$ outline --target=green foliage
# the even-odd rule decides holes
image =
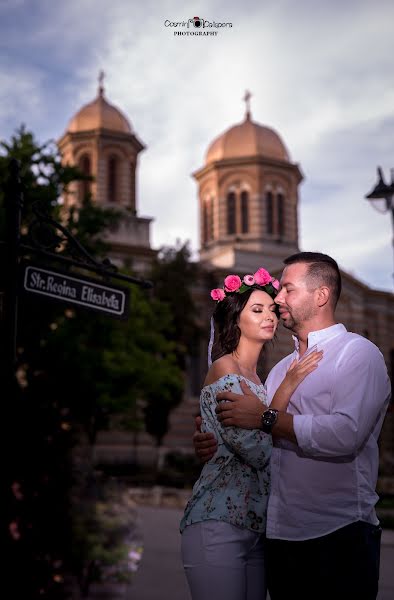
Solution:
[[[162,403],[169,409],[179,401],[182,391],[182,374],[176,354],[177,346],[173,339],[174,325],[170,308],[158,298],[148,298],[146,293],[131,285],[131,316],[127,322],[113,320],[80,308],[69,308],[34,295],[22,295],[19,302],[17,388],[3,410],[7,430],[3,435],[7,452],[7,471],[3,476],[6,491],[5,516],[14,534],[7,547],[15,570],[13,577],[20,587],[13,595],[21,597],[63,599],[62,582],[70,567],[81,573],[93,563],[125,563],[125,547],[102,532],[89,530],[87,521],[79,518],[79,508],[84,505],[88,514],[95,515],[96,523],[111,523],[110,518],[87,484],[79,485],[76,498],[73,465],[73,448],[86,434],[92,443],[98,429],[115,424],[134,429],[142,426],[140,406]],[[76,169],[62,165],[56,147],[51,143],[40,145],[23,126],[8,143],[2,142],[0,149],[0,190],[6,186],[10,157],[20,160],[24,203],[22,229],[25,242],[28,226],[34,218],[33,205],[37,200],[42,211],[63,222],[91,254],[102,257],[107,248],[102,239],[104,231],[118,222],[119,214],[93,205],[88,196],[79,208],[65,214],[60,201],[61,194],[73,180],[82,178]],[[0,192],[0,238],[4,237],[4,192]],[[72,244],[64,243],[57,249],[64,254],[73,254]],[[38,258],[41,264],[57,264],[46,259]],[[50,234],[40,229],[39,236]],[[25,573],[23,578],[18,578],[17,572]]]
[[[63,223],[68,230],[76,237],[85,250],[97,258],[106,255],[110,249],[109,245],[103,240],[102,235],[107,229],[115,226],[119,223],[120,215],[116,210],[107,208],[105,210],[93,203],[90,195],[86,195],[79,206],[73,205],[67,213],[63,213]]]
[[[182,488],[192,488],[201,473],[201,463],[195,456],[180,451],[174,450],[174,451],[167,453],[165,459],[162,471],[160,472],[159,481],[163,485]]]
[[[77,424],[82,424],[92,443],[99,428],[108,428],[114,420],[118,428],[139,430],[142,424],[138,417],[137,404],[144,404],[158,398],[166,406],[173,406],[182,392],[182,375],[173,355],[174,343],[166,339],[162,332],[170,327],[170,316],[166,307],[155,301],[149,302],[140,289],[130,285],[131,309],[128,321],[113,321],[103,316],[81,310],[77,311],[67,311],[58,318],[53,329],[41,351],[49,370],[54,389],[60,379],[63,383],[57,394],[58,400]]]
[[[130,582],[141,558],[143,550],[142,537],[138,527],[137,511],[135,505],[126,488],[115,482],[97,479],[88,487],[89,492],[82,497],[77,493],[73,498],[75,517],[73,521],[74,557],[76,570],[81,583],[82,591],[86,593],[92,581]],[[81,565],[89,565],[82,570],[80,570]],[[74,487],[74,492],[79,490]]]
[[[60,207],[59,200],[63,191],[67,190],[69,183],[74,180],[82,178],[76,168],[61,165],[60,157],[54,142],[50,141],[42,145],[37,142],[32,133],[27,131],[22,125],[8,143],[4,141],[0,141],[0,181],[3,187],[8,178],[9,162],[11,158],[18,159],[20,166],[20,174],[24,198],[24,208],[22,226],[22,231],[25,225],[31,222],[33,216],[32,207],[35,202],[39,202],[41,209],[50,212],[54,217],[58,217]],[[4,236],[4,217],[2,212],[0,216],[1,227],[0,232],[2,240]],[[1,211],[4,207],[4,192],[0,191],[0,197]]]
[[[61,221],[86,249],[96,255],[101,255],[108,251],[109,247],[100,238],[100,234],[109,227],[116,225],[119,220],[119,215],[115,210],[107,209],[103,210],[92,203],[90,197],[84,197],[81,206],[75,206],[66,214],[62,208],[62,195],[69,192],[70,183],[82,180],[87,178],[75,167],[62,164],[60,155],[54,141],[49,141],[40,145],[32,133],[27,131],[25,127],[21,126],[12,137],[10,142],[0,141],[0,237],[4,240],[4,187],[6,187],[9,174],[9,163],[11,158],[17,159],[19,163],[23,197],[23,208],[21,228],[22,234],[22,241],[26,241],[27,226],[36,218],[33,209],[34,205],[56,220]],[[72,249],[68,243],[62,245],[62,252],[72,254]],[[40,230],[40,236],[45,235],[45,231]]]
[[[195,350],[199,342],[200,332],[197,319],[197,311],[193,297],[192,288],[198,276],[198,265],[191,261],[191,255],[188,243],[182,244],[178,242],[176,247],[163,247],[153,265],[151,277],[155,284],[153,293],[156,301],[162,305],[166,306],[171,316],[171,320],[163,330],[173,342],[177,366],[184,372],[187,368],[187,359]],[[164,396],[161,389],[151,390],[148,401],[145,407],[145,425],[148,432],[155,437],[159,446],[168,429],[168,419],[170,410],[181,400],[181,393],[170,396]]]
[[[8,455],[7,468],[2,477],[7,493],[3,507],[6,522],[15,524],[12,537],[5,540],[10,562],[9,575],[15,579],[14,595],[24,597],[63,598],[63,582],[66,569],[68,549],[73,545],[70,536],[68,491],[72,481],[71,472],[70,448],[73,441],[62,408],[48,386],[49,372],[42,360],[41,351],[51,330],[50,325],[63,308],[59,305],[42,305],[23,296],[19,305],[17,383],[3,406],[3,417],[7,427],[3,433]],[[59,197],[70,181],[78,176],[76,170],[61,166],[58,154],[51,142],[40,146],[31,134],[22,126],[9,143],[1,142],[0,150],[0,235],[4,240],[5,228],[4,211],[7,189],[10,157],[20,160],[24,205],[21,230],[23,241],[26,241],[27,226],[34,219],[33,204],[39,202],[41,209],[57,218],[59,214]],[[29,377],[37,384],[30,387]],[[34,394],[38,387],[43,393]],[[23,579],[17,574],[23,572]]]
[[[177,247],[163,247],[159,253],[152,269],[152,279],[155,283],[154,292],[155,297],[168,306],[171,312],[174,325],[177,360],[181,368],[185,368],[187,355],[192,354],[200,337],[201,333],[198,323],[198,315],[192,289],[198,279],[199,269],[198,263],[191,261],[191,253],[188,242],[181,244],[178,240]]]

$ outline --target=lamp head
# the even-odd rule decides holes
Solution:
[[[393,194],[394,188],[393,190],[394,185],[387,185],[384,180],[383,173],[381,167],[377,167],[378,177],[378,182],[371,192],[364,197],[367,199],[385,199],[389,197]]]

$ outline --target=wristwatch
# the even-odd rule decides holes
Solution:
[[[268,408],[270,409],[265,410],[261,417],[261,428],[263,432],[270,434],[274,425],[277,421],[278,417],[278,412],[280,412],[276,409]]]

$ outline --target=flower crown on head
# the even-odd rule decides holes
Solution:
[[[211,290],[210,294],[212,299],[218,301],[222,301],[228,294],[239,293],[243,293],[251,288],[262,289],[272,296],[272,295],[276,295],[280,285],[279,281],[271,276],[269,272],[263,268],[259,268],[253,275],[245,275],[242,280],[238,275],[228,275],[224,280],[224,288],[216,288]]]

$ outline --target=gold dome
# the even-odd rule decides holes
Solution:
[[[119,109],[107,102],[104,96],[104,90],[102,85],[100,84],[97,97],[91,102],[82,107],[76,115],[70,121],[66,131],[73,133],[84,131],[89,131],[99,129],[105,129],[118,132],[127,133],[132,133],[131,127],[129,122]]]
[[[214,140],[209,147],[206,156],[206,164],[227,159],[262,156],[288,162],[290,161],[289,153],[280,137],[273,129],[259,124],[251,120],[249,113],[247,113],[245,120],[241,123],[230,128]]]

